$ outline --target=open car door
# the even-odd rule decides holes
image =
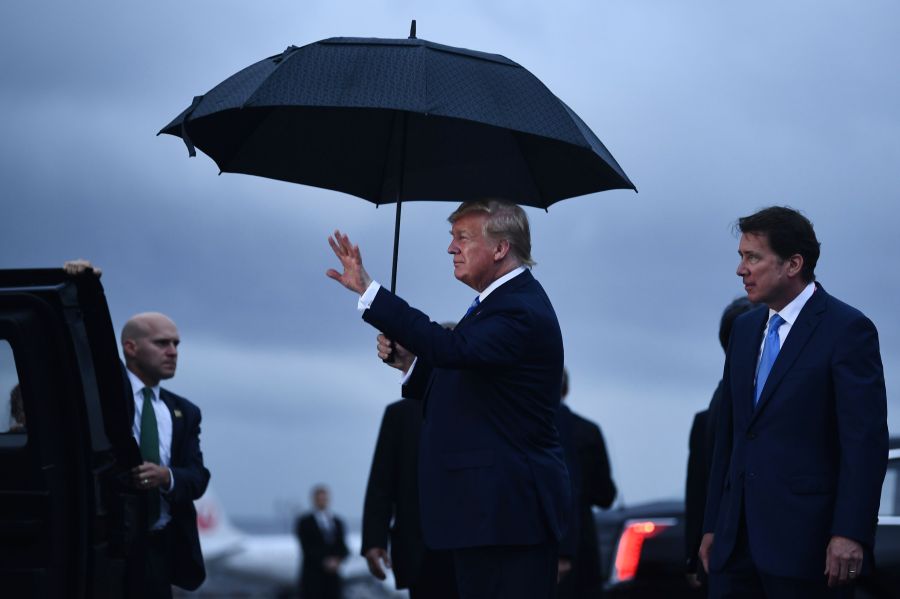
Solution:
[[[11,597],[126,597],[125,557],[142,532],[139,497],[127,488],[128,470],[141,460],[131,433],[122,368],[104,293],[98,278],[89,272],[72,278],[61,269],[0,271],[0,590],[1,595]]]

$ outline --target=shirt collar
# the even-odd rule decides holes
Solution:
[[[815,282],[810,282],[797,297],[796,297],[781,310],[777,312],[789,325],[793,325],[802,309],[813,294],[815,290]],[[776,311],[771,309],[769,311],[769,320]]]
[[[494,281],[483,291],[479,295],[479,302],[483,302],[488,296],[491,293],[503,284],[527,270],[525,266],[520,266],[502,276]]]
[[[147,386],[132,372],[126,368],[127,373],[135,396],[140,396],[142,399],[142,389]],[[157,385],[150,388],[153,393],[153,400],[159,400],[160,386]]]

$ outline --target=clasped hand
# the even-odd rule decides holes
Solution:
[[[168,468],[151,462],[144,462],[131,470],[132,479],[132,483],[135,488],[145,490],[159,487],[163,490],[167,490],[171,484],[171,475]]]

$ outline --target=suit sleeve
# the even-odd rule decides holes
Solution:
[[[617,494],[617,489],[611,475],[611,469],[605,442],[599,426],[591,426],[593,440],[590,445],[592,449],[589,457],[586,461],[587,470],[583,477],[583,484],[588,499],[591,504],[603,508],[610,508]]]
[[[502,305],[502,309],[490,310],[485,308],[478,326],[462,328],[451,331],[432,321],[424,313],[411,307],[403,300],[381,287],[369,309],[363,313],[363,319],[406,347],[418,357],[437,368],[493,368],[500,366],[517,364],[529,346],[528,334],[536,329],[528,323],[531,317],[527,307],[509,301]]]
[[[200,432],[201,412],[195,405],[186,403],[181,406],[185,414],[190,416],[186,419],[185,424],[188,428],[186,432],[182,451],[184,458],[178,467],[170,466],[174,480],[174,487],[171,492],[167,494],[167,498],[176,503],[192,502],[202,496],[206,489],[210,478],[210,472],[204,465],[202,453],[200,447]]]
[[[702,532],[707,533],[714,532],[722,497],[726,487],[729,464],[731,460],[733,441],[733,407],[730,386],[730,363],[731,347],[736,335],[732,334],[726,357],[717,414],[715,418],[715,442],[712,451],[713,456],[709,476]]]
[[[396,500],[394,491],[397,487],[396,475],[397,471],[397,428],[393,422],[391,406],[388,406],[384,413],[372,461],[365,497],[362,524],[362,541],[361,552],[364,556],[366,551],[374,547],[387,548],[391,520],[393,516]]]
[[[402,397],[408,399],[423,400],[432,369],[433,368],[422,359],[417,359],[415,366],[411,375],[402,388]]]
[[[881,489],[887,466],[888,436],[886,417],[886,393],[877,332],[873,323],[861,315],[851,323],[841,342],[837,344],[832,363],[832,380],[835,397],[836,421],[840,444],[841,457],[831,534],[853,539],[869,547],[873,547]]]
[[[563,450],[566,467],[569,473],[570,489],[570,497],[569,506],[567,511],[568,521],[562,536],[559,541],[559,557],[574,559],[577,553],[580,528],[579,496],[582,492],[582,485],[581,470],[574,432],[574,415],[562,404],[557,410],[555,417],[555,422]]]
[[[687,571],[692,573],[697,571],[698,551],[702,535],[706,491],[708,486],[707,461],[705,446],[708,411],[696,414],[692,425],[690,434],[685,496],[685,552]]]

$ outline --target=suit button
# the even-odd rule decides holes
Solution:
[[[746,439],[749,440],[754,440],[757,436],[757,434],[752,432],[748,432],[746,435]]]
[[[747,478],[750,479],[754,479],[756,474],[751,472],[747,474]]]

